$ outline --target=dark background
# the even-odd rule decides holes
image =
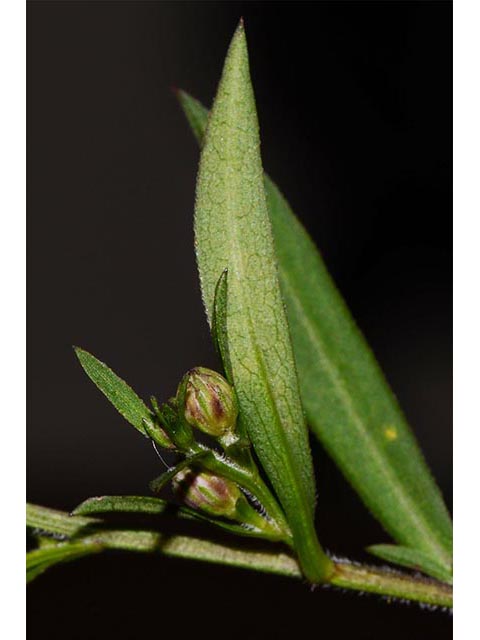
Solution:
[[[354,315],[376,353],[418,437],[449,506],[451,502],[451,264],[452,51],[450,2],[32,2],[28,3],[28,305],[28,410],[28,500],[68,510],[92,494],[144,494],[149,480],[160,472],[158,460],[142,438],[122,420],[82,373],[70,346],[78,343],[108,363],[143,396],[169,397],[184,371],[197,364],[216,366],[202,309],[193,253],[192,215],[198,150],[169,87],[183,87],[209,105],[214,95],[227,46],[240,16],[244,15],[261,127],[263,162],[313,236]],[[331,637],[435,639],[451,637],[451,621],[447,615],[331,591],[310,592],[306,586],[284,579],[193,563],[124,554],[92,558],[51,570],[28,588],[30,638],[144,638],[160,636],[255,638],[286,638],[297,633]],[[315,442],[321,540],[334,553],[365,560],[364,545],[389,540]]]

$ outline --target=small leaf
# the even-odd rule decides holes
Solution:
[[[195,215],[195,242],[203,298],[210,325],[212,321],[216,285],[222,273],[228,268],[228,292],[227,319],[229,351],[235,389],[239,402],[241,419],[246,426],[257,455],[275,490],[285,511],[305,574],[311,581],[322,581],[331,569],[331,563],[319,545],[313,524],[315,497],[314,477],[307,432],[300,399],[291,343],[277,273],[277,267],[263,184],[263,175],[259,150],[259,136],[254,97],[249,75],[248,55],[244,30],[240,23],[230,46],[216,98],[212,111],[201,158],[197,185]]]
[[[209,113],[207,109],[195,98],[186,92],[180,89],[175,91],[176,96],[179,101],[195,137],[200,146],[203,146],[204,137],[207,126]]]
[[[36,567],[29,569],[26,570],[26,583],[28,584],[34,580],[36,578],[47,570],[51,565],[47,564],[43,564],[45,565],[39,565]]]
[[[149,483],[150,488],[154,493],[158,493],[181,471],[186,468],[193,466],[201,460],[208,456],[212,456],[209,451],[202,451],[200,453],[190,456],[183,460],[167,471]]]
[[[422,552],[410,548],[387,544],[371,545],[366,550],[373,555],[389,562],[410,568],[418,571],[422,571],[448,584],[452,584],[452,574],[451,569],[447,570],[433,558]]]
[[[77,516],[72,518],[63,512],[33,504],[27,503],[26,508],[26,525],[33,530],[34,535],[38,531],[43,531],[56,534],[63,537],[66,536],[71,537],[79,533],[82,529],[100,523],[94,518],[89,518]]]
[[[270,540],[275,541],[284,541],[280,534],[269,533],[252,525],[245,525],[208,516],[206,514],[187,507],[180,507],[180,513],[183,513],[184,517],[188,516],[198,520],[206,522],[232,534],[244,537],[250,537]]]
[[[228,271],[226,268],[218,280],[215,290],[213,309],[212,326],[211,331],[215,347],[222,361],[226,378],[230,384],[233,384],[233,376],[232,372],[228,345],[227,324],[227,306],[228,284]]]
[[[153,442],[161,447],[169,449],[175,449],[175,445],[171,442],[166,433],[156,424],[152,420],[147,420],[143,418],[142,420],[142,424],[145,435],[150,438]]]
[[[265,189],[277,254],[282,292],[285,300],[299,378],[302,399],[310,427],[371,511],[398,543],[413,547],[437,558],[447,571],[451,563],[452,524],[448,512],[411,431],[375,359],[329,274],[316,247],[274,182],[265,174]],[[198,142],[202,146],[208,119],[208,110],[197,100],[185,92],[179,90],[178,97]],[[423,572],[429,573],[427,566],[422,566]]]
[[[202,521],[233,534],[248,537],[265,538],[271,540],[279,540],[281,536],[273,536],[256,527],[251,526],[247,527],[236,523],[214,518],[183,505],[173,505],[162,499],[142,496],[104,496],[89,498],[78,506],[71,515],[99,515],[111,513],[138,513],[151,516],[158,515],[171,514],[181,519]]]
[[[229,383],[233,386],[234,383],[228,344],[227,323],[228,274],[228,270],[226,268],[218,280],[215,290],[212,319],[211,332],[215,348],[222,362],[225,376]],[[229,456],[234,457],[239,457],[248,467],[252,461],[249,453],[244,450],[251,445],[243,422],[238,419],[236,427],[235,439],[229,434],[227,438],[220,442]]]
[[[69,561],[101,551],[102,547],[98,544],[82,542],[74,543],[66,542],[62,542],[53,546],[49,545],[45,547],[28,552],[26,558],[27,583],[31,581],[47,569],[59,563]]]
[[[129,385],[120,378],[105,364],[86,351],[76,346],[75,351],[80,363],[87,374],[94,383],[113,405],[122,416],[139,431],[145,436],[143,420],[148,421],[153,425],[152,414],[144,403],[129,386]]]
[[[246,527],[239,524],[214,518],[183,505],[177,506],[157,498],[133,496],[101,496],[87,499],[74,510],[73,515],[96,515],[112,513],[140,513],[146,515],[163,515],[169,513],[181,519],[202,521],[233,534],[245,537],[251,537],[272,539],[273,538],[254,526]]]
[[[72,513],[72,516],[110,513],[141,513],[151,515],[160,515],[165,513],[170,507],[169,503],[164,500],[157,498],[142,496],[102,496],[98,497],[92,497],[86,500],[76,507]]]

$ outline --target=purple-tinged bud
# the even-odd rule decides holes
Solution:
[[[184,415],[187,423],[214,437],[222,437],[234,433],[238,412],[238,407],[234,390],[223,376],[212,370],[202,367],[198,367],[193,369],[186,374],[187,380],[185,398]]]
[[[236,519],[237,513],[237,502],[243,495],[235,483],[206,471],[201,472],[188,469],[178,472],[172,482],[174,493],[186,504],[194,509],[200,510],[214,516],[221,516],[232,519]]]

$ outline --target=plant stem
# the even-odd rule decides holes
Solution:
[[[335,573],[328,583],[334,586],[378,594],[390,598],[415,601],[426,604],[449,608],[453,606],[452,586],[426,577],[415,576],[384,567],[374,567],[352,563],[347,560],[335,561]]]
[[[70,516],[66,513],[35,505],[27,504],[27,526],[82,541],[87,544],[92,543],[92,549],[115,549],[142,552],[153,552],[172,557],[199,560],[244,568],[301,579],[302,574],[297,562],[290,554],[280,551],[274,546],[269,550],[247,549],[238,543],[225,544],[185,535],[167,535],[152,530],[132,530],[94,529],[103,523],[100,519],[78,516]],[[452,587],[432,579],[415,576],[394,570],[355,564],[345,560],[334,560],[335,571],[327,584],[336,587],[377,594],[388,598],[413,601],[429,605],[452,608]]]

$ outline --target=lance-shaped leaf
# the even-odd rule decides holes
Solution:
[[[196,464],[207,457],[213,457],[209,451],[202,451],[202,452],[186,458],[150,482],[149,486],[154,493],[158,493],[181,471]]]
[[[281,270],[281,282],[291,328],[304,406],[312,429],[373,513],[399,544],[423,552],[447,570],[451,570],[451,521],[441,495],[432,477],[412,432],[370,349],[356,325],[325,267],[321,258],[309,236],[290,211],[287,203],[273,183],[267,181],[266,190]]]
[[[127,383],[120,378],[105,364],[86,351],[78,347],[75,347],[75,352],[83,368],[89,377],[123,417],[144,435],[146,435],[143,420],[147,421],[154,428],[151,412],[144,403],[131,388]]]
[[[440,564],[439,564],[428,555],[420,551],[397,545],[380,544],[367,547],[368,552],[386,561],[416,570],[420,570],[448,584],[452,584],[452,576],[451,569],[446,569]]]
[[[136,513],[148,515],[163,515],[172,507],[168,502],[162,499],[145,496],[95,496],[87,499],[75,508],[71,514],[72,516],[113,513]]]
[[[102,496],[89,498],[76,507],[71,515],[104,515],[112,513],[119,514],[129,514],[133,513],[148,516],[174,515],[181,519],[206,522],[230,533],[244,537],[262,538],[275,541],[282,540],[279,536],[251,524],[247,525],[227,521],[213,517],[183,505],[179,506],[171,504],[162,499],[142,496]]]
[[[451,572],[451,519],[412,433],[382,372],[329,274],[317,249],[306,231],[273,181],[265,175],[265,188],[277,255],[281,287],[286,304],[303,402],[310,427],[376,518],[400,545],[419,550],[416,565],[429,575],[439,575],[431,570],[433,562],[443,567],[443,572]],[[202,147],[208,120],[208,110],[198,101],[182,90],[177,95],[195,135]]]
[[[228,347],[227,318],[228,272],[226,269],[221,275],[216,285],[212,317],[211,330],[215,348],[222,362],[226,378],[232,384],[233,378]]]
[[[231,43],[208,127],[198,175],[195,214],[195,241],[203,298],[208,318],[212,322],[215,288],[222,273],[228,268],[227,326],[229,357],[242,420],[246,426],[258,456],[285,510],[305,575],[313,581],[322,581],[330,568],[330,562],[321,549],[313,527],[315,493],[313,471],[307,432],[301,405],[291,343],[278,278],[276,261],[263,184],[263,174],[260,157],[258,123],[250,78],[245,33],[240,23]]]
[[[90,554],[97,553],[102,550],[101,545],[90,542],[86,543],[82,541],[77,543],[63,542],[41,548],[28,552],[26,558],[26,579],[27,584],[40,575],[49,568],[59,563],[71,561]]]

